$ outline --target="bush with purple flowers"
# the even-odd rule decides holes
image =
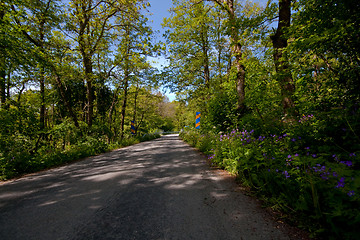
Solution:
[[[202,146],[202,151],[207,154],[210,162],[215,165],[237,175],[243,184],[251,189],[271,207],[296,218],[303,225],[307,225],[309,230],[315,235],[334,234],[340,238],[340,236],[352,236],[357,235],[352,231],[357,231],[356,225],[360,223],[360,182],[359,167],[360,163],[359,152],[349,151],[326,144],[328,139],[319,141],[319,130],[316,126],[316,119],[312,114],[301,118],[298,124],[281,132],[261,134],[259,129],[234,129],[228,133],[208,134],[204,137],[195,131],[182,134],[183,140],[196,139],[197,143],[192,142],[194,146]]]

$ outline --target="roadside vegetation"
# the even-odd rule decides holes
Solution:
[[[360,54],[358,33],[360,4],[353,1],[322,0],[270,1],[263,5],[248,1],[208,1],[200,2],[177,0],[170,17],[163,22],[168,31],[166,36],[170,63],[166,69],[168,86],[177,91],[185,110],[180,115],[183,122],[182,138],[205,153],[213,166],[225,169],[237,176],[241,183],[262,200],[266,206],[278,211],[295,225],[308,230],[313,237],[328,239],[360,239],[360,207],[360,113],[359,109],[360,99]],[[200,129],[195,129],[195,112],[201,112]]]
[[[126,134],[123,139],[109,142],[106,136],[94,129],[88,130],[85,123],[82,129],[78,129],[69,121],[65,121],[46,132],[46,144],[36,142],[40,140],[32,141],[29,136],[24,134],[8,135],[6,141],[2,138],[2,149],[5,153],[0,156],[0,181],[7,180],[27,174],[59,166],[79,160],[86,157],[95,155],[123,147],[135,144],[140,142],[147,141],[160,137],[160,131],[141,135],[133,136],[130,134]],[[35,144],[41,144],[38,146]]]
[[[306,229],[315,237],[330,239],[360,239],[360,109],[360,2],[351,0],[271,0],[267,1],[203,0],[173,0],[170,17],[163,20],[165,43],[157,42],[146,15],[152,1],[140,0],[69,0],[5,0],[0,2],[0,179],[4,180],[152,138],[157,132],[183,130],[181,137],[205,153],[213,165],[227,170],[234,174],[269,207],[281,212],[296,225]],[[164,55],[167,63],[161,70],[153,67],[148,58]],[[158,91],[162,86],[176,93],[177,101],[170,102]],[[201,112],[200,129],[194,129],[196,112]],[[131,120],[135,127],[135,137],[131,133]]]
[[[352,145],[347,146],[342,142],[347,133],[335,136],[328,136],[324,133],[324,129],[318,129],[317,122],[322,121],[317,117],[303,118],[300,123],[277,129],[273,128],[269,129],[259,128],[248,123],[249,130],[245,129],[240,130],[236,129],[226,133],[202,132],[194,129],[183,132],[181,136],[185,141],[199,149],[207,155],[209,162],[212,166],[224,169],[237,176],[242,185],[263,201],[265,207],[269,207],[277,212],[281,212],[280,216],[293,224],[309,231],[313,237],[322,237],[326,239],[357,239],[359,235],[358,225],[360,220],[359,215],[360,197],[359,199],[360,179],[358,166],[359,162],[359,151],[355,152]],[[356,140],[356,136],[348,136],[347,141]],[[342,147],[346,147],[354,151],[345,151]]]
[[[56,166],[88,156],[97,154],[158,136],[157,132],[175,129],[174,113],[177,107],[177,103],[171,103],[159,90],[159,71],[151,65],[146,57],[159,55],[160,45],[153,40],[155,36],[144,14],[147,13],[148,4],[143,1],[97,1],[89,0],[83,1],[73,0],[69,1],[51,0],[6,0],[0,2],[0,180],[5,180],[28,173]],[[131,134],[131,121],[134,121],[135,134]]]

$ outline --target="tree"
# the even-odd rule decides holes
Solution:
[[[0,53],[0,100],[1,104],[0,107],[4,107],[5,106],[6,98],[6,86],[5,81],[6,73],[5,68],[6,70],[6,63],[5,44],[5,33],[3,27],[5,25],[4,21],[5,13],[5,5],[2,1],[0,4]]]
[[[76,42],[78,46],[77,47],[82,59],[83,70],[87,91],[87,122],[89,127],[92,125],[93,117],[94,98],[93,93],[93,87],[94,75],[93,70],[94,60],[93,58],[95,53],[100,50],[101,43],[103,43],[110,40],[116,25],[115,23],[117,14],[127,12],[134,8],[137,1],[133,0],[128,0],[124,2],[113,0],[104,1],[96,0],[71,0],[70,10],[71,12],[68,23],[68,30],[73,34],[73,38]]]
[[[44,54],[46,52],[45,48],[49,48],[48,43],[51,36],[51,32],[54,28],[59,22],[59,16],[57,16],[59,11],[59,7],[56,1],[52,0],[47,0],[43,1],[35,1],[30,4],[28,8],[28,14],[27,18],[22,21],[21,25],[26,25],[29,30],[27,37],[32,39],[31,41],[36,43],[36,45],[39,49],[40,54]],[[40,130],[43,130],[45,127],[45,117],[46,105],[45,94],[46,64],[45,59],[39,59],[38,79],[40,87],[40,96],[41,100],[40,109],[40,116],[39,120],[40,124]]]
[[[236,87],[238,95],[238,111],[241,112],[245,110],[245,73],[246,75],[245,66],[243,63],[242,46],[240,42],[239,33],[237,26],[238,20],[236,14],[236,6],[233,0],[226,0],[222,2],[219,0],[208,0],[215,2],[222,9],[228,14],[228,23],[227,30],[230,37],[230,45],[232,50],[232,54],[233,54],[235,58],[236,76]]]
[[[45,97],[44,74],[45,68],[50,71],[55,75],[55,81],[59,88],[63,99],[68,110],[74,121],[76,126],[78,126],[76,115],[73,113],[71,105],[66,98],[65,89],[61,80],[61,77],[53,61],[52,55],[50,51],[50,45],[44,40],[50,38],[51,34],[50,32],[54,26],[58,23],[58,17],[56,14],[58,12],[58,6],[55,1],[50,0],[46,1],[39,1],[27,3],[28,2],[14,2],[19,5],[11,4],[10,6],[12,13],[12,19],[17,28],[19,35],[27,48],[21,50],[25,51],[23,58],[25,59],[25,64],[32,65],[40,64],[40,88],[42,99],[40,119],[40,124],[43,129],[44,126],[45,118],[44,114],[45,110]]]
[[[170,10],[174,13],[171,18],[164,19],[163,26],[169,28],[166,34],[167,48],[169,55],[170,65],[166,68],[167,74],[167,81],[175,91],[175,89],[180,91],[185,90],[195,91],[196,89],[205,88],[205,94],[209,91],[211,84],[210,61],[212,48],[210,39],[211,33],[211,25],[212,19],[209,15],[211,8],[202,2],[196,4],[186,1],[174,1],[175,7]]]
[[[279,11],[278,26],[275,34],[271,35],[270,37],[272,41],[274,52],[273,54],[276,72],[276,77],[280,84],[284,112],[291,115],[295,114],[295,105],[293,100],[293,96],[295,88],[291,74],[290,68],[286,54],[286,48],[288,45],[288,39],[285,34],[287,30],[290,26],[291,14],[291,0],[279,0]]]
[[[123,23],[117,29],[117,35],[120,36],[114,63],[114,70],[116,73],[115,91],[109,113],[109,121],[111,121],[112,113],[114,110],[120,88],[123,90],[122,95],[121,117],[120,130],[120,139],[124,137],[125,124],[128,104],[129,90],[132,84],[136,85],[141,84],[142,74],[145,71],[151,68],[150,64],[146,60],[146,56],[152,55],[157,50],[158,46],[152,45],[151,40],[153,33],[151,28],[147,24],[148,19],[140,12],[141,8],[145,8],[147,5],[143,5],[129,13],[124,13],[119,15],[117,21]]]
[[[16,24],[15,19],[18,15],[18,13],[14,12],[11,6],[15,4],[22,5],[26,4],[22,1],[11,1],[5,0],[0,2],[0,107],[7,108],[10,104],[5,102],[10,99],[10,95],[11,81],[10,77],[12,72],[17,68],[21,68],[21,64],[26,64],[31,65],[31,63],[25,59],[27,55],[26,50],[28,50],[29,45],[23,37],[21,33],[21,28]]]
[[[293,5],[295,12],[292,25],[290,28],[290,33],[293,40],[289,47],[294,60],[300,60],[304,66],[301,73],[304,75],[309,72],[317,73],[315,77],[323,79],[322,86],[328,86],[328,89],[332,89],[332,94],[327,98],[321,98],[331,100],[333,106],[345,106],[349,109],[357,108],[356,106],[360,96],[359,92],[360,62],[360,53],[359,30],[360,22],[359,18],[360,4],[358,1],[345,0],[302,0]],[[321,89],[325,92],[330,93],[325,89]],[[315,68],[314,61],[317,62]],[[310,78],[313,79],[314,75]]]

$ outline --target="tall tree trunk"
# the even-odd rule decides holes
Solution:
[[[43,130],[45,127],[45,112],[46,108],[45,103],[45,75],[44,70],[42,67],[40,71],[40,76],[39,80],[40,84],[40,96],[41,100],[40,113],[40,130]]]
[[[116,140],[118,137],[119,132],[118,130],[118,126],[116,123],[113,127],[114,131],[113,129],[114,137],[113,139]],[[114,112],[113,114],[115,119],[116,119],[117,115],[117,111],[115,107]]]
[[[109,41],[106,36],[110,29],[108,29],[108,23],[116,20],[112,18],[119,12],[123,10],[121,5],[128,6],[122,2],[124,1],[104,1],[84,0],[80,1],[73,1],[76,12],[75,17],[79,28],[73,31],[77,34],[77,41],[84,65],[84,70],[87,92],[87,102],[86,115],[88,126],[91,127],[93,122],[94,95],[92,90],[93,74],[93,62],[92,58],[96,52],[100,50],[98,46],[104,42],[101,40]],[[96,15],[101,13],[103,13],[101,21]],[[108,8],[108,11],[103,12],[104,8]]]
[[[134,95],[134,108],[133,121],[135,125],[135,134],[137,134],[138,127],[136,115],[137,115],[137,99],[139,91],[140,88],[138,84],[137,83],[136,90],[136,91]]]
[[[91,56],[87,56],[86,52],[83,56],[83,60],[85,69],[85,74],[87,93],[87,109],[86,114],[88,126],[90,127],[92,126],[93,114],[93,100],[92,81],[92,72],[93,74],[92,67],[92,63]]]
[[[208,43],[205,35],[202,40],[203,40],[203,44],[202,49],[204,57],[203,65],[204,71],[204,75],[205,85],[208,90],[210,87],[210,74],[209,65],[208,48]]]
[[[208,32],[208,27],[204,21],[202,19],[202,21],[200,24],[200,38],[202,51],[203,59],[203,73],[205,84],[205,86],[208,90],[210,87],[210,80],[209,57],[208,53],[209,49]],[[202,4],[202,11],[206,11],[205,10]]]
[[[129,86],[130,66],[130,49],[131,39],[129,38],[130,34],[129,26],[127,26],[126,29],[126,45],[124,63],[124,98],[121,113],[121,133],[120,138],[123,139],[124,135],[124,131],[125,119],[127,103],[128,91]]]
[[[245,111],[246,106],[245,105],[245,67],[242,63],[242,46],[239,41],[239,35],[238,30],[236,26],[236,22],[237,18],[236,19],[235,11],[234,0],[211,0],[216,3],[224,10],[228,13],[229,22],[230,30],[229,28],[230,34],[230,41],[232,53],[235,58],[235,65],[237,73],[236,74],[236,88],[238,96],[238,104],[237,109],[240,114]]]
[[[40,76],[39,75],[40,93],[40,120],[39,118],[40,126],[40,130],[43,130],[45,127],[45,68],[41,66],[40,67],[40,72],[39,70]],[[44,38],[45,36],[43,31],[44,29],[44,24],[45,24],[44,20],[41,20],[39,26],[40,33],[39,35],[40,37],[38,42],[41,50],[41,52],[45,52],[44,45]]]
[[[1,29],[0,32],[0,78],[0,103],[1,101],[0,107],[3,108],[7,105],[5,105],[6,103],[6,56],[5,47],[3,43],[4,42],[5,34]],[[2,24],[5,13],[5,11],[6,10],[2,9],[0,11],[0,24]],[[2,3],[0,3],[0,4],[4,4]]]
[[[5,91],[7,91],[6,96],[9,100],[10,96],[10,92],[11,82],[11,77],[10,68],[7,75],[7,81],[6,86],[7,90]],[[7,107],[9,104],[8,102]]]
[[[108,118],[108,122],[111,130],[112,121],[112,117],[115,109],[116,104],[118,101],[118,95],[120,87],[117,87],[114,92],[112,101],[111,105],[109,109]]]
[[[284,51],[287,46],[287,38],[283,35],[286,28],[290,27],[291,11],[291,0],[279,0],[279,16],[278,27],[274,35],[271,36],[271,38],[274,50],[274,54],[273,54],[277,80],[280,84],[281,89],[282,101],[284,113],[292,115],[295,114],[295,105],[293,99],[292,99],[295,88],[291,74],[289,64]]]
[[[217,25],[216,32],[218,53],[217,59],[217,63],[218,73],[219,77],[220,85],[222,84],[222,74],[221,59],[223,47],[221,43],[221,30],[220,32],[221,26],[221,17],[219,12],[219,15]]]
[[[40,74],[39,78],[40,90],[40,99],[41,103],[40,110],[40,120],[39,118],[40,124],[40,130],[43,130],[45,127],[45,113],[46,109],[45,100],[45,67],[41,63],[39,72]],[[44,31],[45,25],[45,17],[43,17],[40,22],[39,25],[39,35],[38,46],[40,47],[41,51],[41,52],[45,52],[44,46],[45,42],[45,35]],[[47,4],[47,11],[49,7],[51,0],[49,0]]]
[[[232,51],[235,58],[236,76],[236,87],[238,95],[238,105],[237,107],[239,112],[244,111],[245,109],[245,67],[242,63],[242,49],[241,51],[242,46],[239,41],[239,37],[238,30],[235,26],[236,26],[235,10],[233,4],[233,0],[228,0],[228,3],[230,11],[231,36],[230,37],[232,47]]]
[[[127,69],[125,73],[124,91],[124,98],[121,113],[121,134],[120,138],[123,139],[124,135],[124,131],[125,119],[127,103],[128,91],[129,83],[128,81],[129,73]]]
[[[91,12],[88,8],[92,8],[92,1],[84,2],[77,3],[78,10],[81,14],[81,18],[78,23],[79,24],[78,39],[79,47],[82,58],[84,70],[84,75],[86,83],[86,89],[87,97],[86,95],[87,100],[85,113],[88,127],[92,127],[93,107],[92,81],[93,66],[92,57],[93,53],[92,42],[89,42],[89,38],[90,30],[89,22],[91,17]]]
[[[5,108],[6,104],[6,69],[6,64],[4,55],[2,49],[1,48],[0,64],[0,98],[1,104],[0,106],[1,108]]]

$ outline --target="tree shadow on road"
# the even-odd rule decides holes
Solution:
[[[209,239],[239,239],[239,235],[246,239],[288,239],[287,235],[277,229],[278,225],[267,218],[256,202],[241,193],[232,178],[225,177],[216,170],[209,168],[204,157],[184,143],[175,135],[166,135],[161,138],[85,159],[76,163],[23,178],[0,186],[0,209],[2,213],[0,217],[0,235],[5,239],[42,239]]]

